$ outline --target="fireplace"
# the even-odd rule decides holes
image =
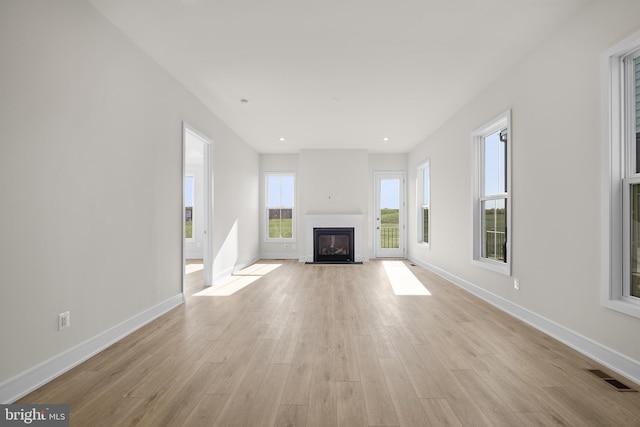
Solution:
[[[313,228],[314,262],[325,263],[354,263],[354,228]]]

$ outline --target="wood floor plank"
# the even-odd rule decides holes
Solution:
[[[584,369],[608,370],[598,363],[499,310],[431,272],[405,261],[393,260],[393,268],[415,276],[432,295],[395,295],[385,268],[386,261],[374,260],[362,265],[306,265],[295,260],[261,260],[238,274],[247,286],[221,297],[202,287],[202,269],[190,260],[185,283],[186,303],[174,309],[15,403],[69,403],[72,425],[155,426],[159,425],[370,426],[444,425],[483,426],[513,425],[522,426],[640,426],[640,393],[619,393]],[[626,379],[613,375],[621,381],[639,387]]]
[[[216,420],[230,395],[208,394],[203,394],[194,407],[182,425],[185,427],[200,427],[211,426],[215,420]]]
[[[220,365],[208,363],[203,363],[189,378],[185,378],[185,382],[181,387],[177,386],[167,393],[167,399],[155,409],[153,418],[149,418],[149,425],[153,426],[162,425],[179,425],[191,415],[198,402],[194,397],[203,395],[204,391],[213,375]]]
[[[491,422],[484,414],[476,403],[469,395],[462,385],[458,382],[452,371],[447,368],[441,357],[448,357],[441,350],[431,345],[420,345],[414,347],[423,361],[425,367],[428,371],[457,417],[463,425],[490,426]],[[451,349],[452,353],[456,349]]]
[[[148,403],[148,399],[144,398],[130,398],[122,397],[112,404],[103,408],[103,410],[91,420],[91,426],[110,427],[116,425],[121,426],[136,425],[136,414],[142,413],[141,408],[145,407]],[[72,425],[87,425],[75,415],[71,417]]]
[[[576,393],[576,390],[571,390],[564,388],[545,388],[545,390],[552,398],[556,402],[560,403],[569,410],[584,423],[593,423],[593,425],[615,425],[636,426],[640,425],[640,417],[631,413],[615,403],[611,401],[602,401],[588,394]]]
[[[401,426],[430,426],[427,416],[419,399],[415,393],[400,358],[381,358],[380,364],[386,380],[395,409],[397,416]]]
[[[274,425],[274,427],[303,427],[307,425],[307,411],[308,407],[305,405],[280,405],[278,412],[278,416]]]
[[[231,393],[230,397],[216,421],[215,425],[219,426],[248,425],[248,420],[251,415],[250,409],[255,402],[258,390],[267,376],[268,369],[276,344],[276,340],[260,340],[257,347],[237,383]]]
[[[337,425],[340,427],[365,427],[369,425],[367,419],[364,398],[360,382],[337,382]]]
[[[300,313],[291,312],[286,322],[278,339],[278,343],[271,362],[275,364],[279,364],[284,363],[288,364],[292,362],[295,352],[302,325],[303,315]],[[267,339],[269,333],[265,334],[265,339]]]
[[[398,426],[398,420],[392,400],[382,371],[379,362],[371,336],[365,335],[353,337],[360,370],[361,381],[369,425],[374,426]]]
[[[337,405],[336,382],[333,376],[334,355],[336,348],[316,347],[316,352],[314,360],[308,406],[307,421],[307,426],[324,426],[337,424]]]
[[[419,398],[442,398],[443,394],[429,372],[425,367],[423,362],[415,350],[414,346],[410,344],[404,336],[400,334],[393,334],[392,339],[394,346],[403,365],[408,374],[408,377],[416,393]]]
[[[469,395],[478,405],[480,409],[495,426],[511,427],[519,424],[518,419],[501,398],[488,384],[487,385],[475,371],[469,370],[458,370],[453,372],[460,383],[465,389]]]
[[[524,427],[538,427],[561,426],[566,426],[567,424],[563,421],[548,414],[544,412],[534,412],[532,413],[517,413],[516,415],[519,421],[517,425]]]
[[[540,408],[531,396],[540,393],[540,387],[536,384],[532,384],[528,383],[508,366],[500,364],[492,355],[484,355],[477,357],[473,364],[473,370],[495,391],[500,393],[500,397],[513,412],[538,412]]]
[[[301,332],[287,380],[282,398],[282,405],[308,405],[315,352],[316,329],[303,329]]]
[[[231,394],[238,382],[242,377],[252,357],[262,341],[259,337],[261,337],[266,329],[266,325],[263,324],[253,325],[252,331],[242,342],[243,344],[238,346],[234,352],[232,357],[225,361],[216,372],[207,390],[207,394]]]
[[[121,410],[120,406],[128,407],[132,403],[132,407],[136,407],[143,401],[140,399],[127,399],[126,395],[129,390],[136,386],[139,381],[144,378],[168,357],[161,355],[149,355],[143,358],[139,364],[121,373],[111,373],[110,377],[98,383],[101,386],[82,395],[82,404],[77,404],[72,401],[68,403],[78,409],[73,412],[74,417],[74,422],[80,425],[88,423],[97,418],[104,413],[104,407],[110,408],[109,410],[114,418],[117,417],[116,413],[126,416]]]
[[[70,410],[76,410],[82,406],[86,395],[100,389],[100,385],[103,380],[108,377],[108,373],[104,372],[90,370],[88,371],[72,370],[48,384],[38,389],[17,401],[16,403],[50,404],[70,404]]]
[[[347,320],[339,319],[335,321],[336,342],[337,346],[334,355],[334,370],[333,374],[335,381],[359,381],[360,377],[357,359],[353,342],[352,336],[349,329]]]
[[[265,378],[261,385],[258,387],[254,401],[249,411],[247,425],[259,427],[269,427],[274,425],[276,421],[283,391],[287,378],[289,369],[289,365],[285,364],[271,364],[267,369]]]
[[[370,335],[375,348],[376,354],[380,357],[397,357],[396,349],[393,345],[389,332],[393,328],[397,328],[397,325],[391,326],[385,326],[382,321],[374,310],[366,310],[366,320],[369,326],[369,333],[365,335]]]
[[[434,426],[439,426],[462,427],[462,425],[446,399],[420,399],[421,403],[424,409],[430,424]]]

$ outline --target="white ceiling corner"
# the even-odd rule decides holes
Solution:
[[[321,2],[296,0],[88,0],[109,20],[195,95],[255,150],[262,153],[296,152],[302,149],[339,148],[366,149],[372,152],[408,152],[479,92],[592,0],[325,0]]]

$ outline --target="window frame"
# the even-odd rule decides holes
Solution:
[[[263,177],[264,183],[264,204],[263,208],[264,222],[263,220],[264,228],[263,236],[264,242],[271,243],[296,243],[296,226],[297,222],[296,217],[296,179],[296,172],[265,172]],[[284,237],[272,238],[269,235],[269,209],[276,207],[268,205],[269,179],[271,176],[293,177],[293,194],[292,198],[293,206],[277,206],[281,209],[292,209],[292,236],[289,238]]]
[[[511,276],[512,255],[511,251],[512,241],[512,219],[513,215],[511,205],[512,191],[511,176],[512,172],[511,161],[512,141],[511,110],[509,109],[471,132],[472,174],[472,264],[506,275]],[[506,234],[506,262],[498,261],[482,256],[482,249],[484,242],[484,216],[482,210],[483,203],[487,201],[505,199],[505,205],[507,216],[505,220]],[[507,129],[507,135],[505,159],[506,166],[505,175],[506,192],[489,195],[484,195],[484,142],[485,138],[505,128]]]
[[[417,218],[418,222],[417,226],[418,236],[417,234],[418,244],[430,248],[432,233],[431,221],[432,217],[431,206],[431,187],[430,158],[428,158],[417,165],[417,183],[416,187],[417,191],[416,201],[417,211]],[[427,228],[428,236],[427,241],[424,241],[424,219],[423,215],[425,206],[428,210]],[[425,203],[424,196],[425,193],[424,180],[425,169],[428,175],[427,184],[428,203]]]
[[[636,317],[640,317],[640,298],[630,295],[630,258],[631,254],[630,233],[631,218],[629,206],[630,186],[640,182],[640,173],[632,171],[637,169],[634,159],[636,155],[636,136],[632,127],[635,123],[635,106],[632,99],[635,95],[635,89],[631,83],[635,77],[633,67],[625,64],[625,59],[640,58],[640,31],[616,44],[604,52],[601,59],[602,91],[602,140],[601,243],[601,304],[606,307]]]

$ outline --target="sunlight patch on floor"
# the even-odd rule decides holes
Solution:
[[[233,274],[235,276],[263,276],[271,272],[281,266],[283,264],[271,263],[255,263],[243,269],[238,271]]]
[[[185,274],[190,274],[199,271],[203,270],[203,264],[201,263],[192,263],[190,264],[186,264],[185,267]]]
[[[382,261],[383,266],[389,280],[396,295],[431,295],[431,294],[402,261]]]
[[[257,263],[239,271],[217,283],[213,286],[196,293],[192,296],[230,296],[250,285],[262,277],[278,268],[282,264],[265,264]]]
[[[193,295],[195,296],[229,296],[250,285],[262,276],[230,276],[214,286],[205,289]]]

